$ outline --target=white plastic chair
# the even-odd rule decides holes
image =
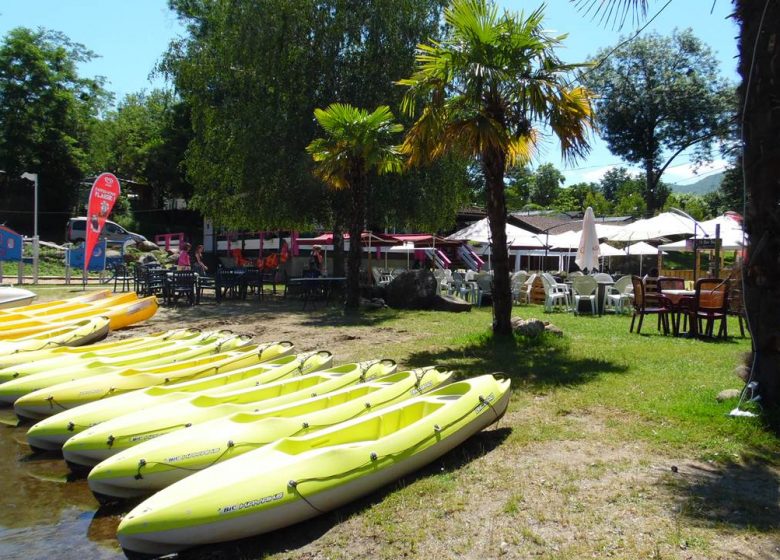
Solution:
[[[513,274],[510,281],[511,289],[513,300],[519,304],[524,303],[529,303],[530,301],[525,283],[529,277],[527,273],[523,272],[518,272]]]
[[[571,304],[568,291],[561,290],[559,286],[551,283],[546,274],[542,274],[542,280],[545,293],[545,312],[552,312],[555,307],[563,306],[564,310],[569,311]]]
[[[595,278],[591,276],[584,275],[584,276],[575,277],[572,281],[573,303],[573,311],[575,315],[579,313],[579,304],[584,301],[589,303],[593,315],[597,315],[597,296],[598,284]]]
[[[618,279],[613,286],[610,286],[605,292],[603,305],[604,311],[612,311],[616,313],[631,312],[631,299],[633,292],[633,288],[630,275],[625,275]]]

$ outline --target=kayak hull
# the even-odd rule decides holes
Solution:
[[[0,286],[0,309],[7,309],[20,307],[29,305],[38,295],[28,290],[6,286]]]
[[[88,484],[98,498],[131,498],[145,495],[161,489],[192,474],[251,451],[284,437],[310,433],[402,401],[435,389],[449,382],[452,373],[431,367],[418,370],[401,372],[300,402],[251,415],[242,414],[215,420],[149,441],[123,451],[100,463],[89,473]],[[68,443],[62,453],[69,460]]]
[[[159,492],[130,511],[118,526],[118,538],[124,550],[146,554],[169,554],[194,546],[237,539],[262,534],[303,521],[346,504],[430,463],[499,419],[505,413],[509,400],[509,381],[481,382],[484,377],[457,383],[355,421],[351,421],[308,436],[287,438],[187,478]],[[456,396],[465,383],[472,383],[468,393]]]
[[[63,452],[70,463],[86,466],[93,466],[113,455],[146,441],[218,418],[223,418],[239,412],[257,412],[301,401],[310,397],[328,393],[358,383],[368,375],[383,376],[396,370],[395,362],[385,361],[366,368],[365,363],[348,364],[291,378],[283,378],[271,383],[216,395],[204,394],[128,414],[98,425],[74,437],[64,445]]]
[[[167,385],[192,379],[200,379],[224,371],[236,369],[285,355],[292,352],[292,343],[274,343],[261,350],[246,351],[240,348],[247,344],[252,337],[238,336],[220,345],[223,352],[163,366],[156,366],[140,369],[126,369],[119,372],[103,374],[56,385],[30,393],[16,400],[14,404],[15,413],[21,418],[40,420],[61,411],[135,390],[161,385]]]
[[[71,438],[95,426],[127,414],[192,397],[196,394],[218,394],[232,390],[244,384],[250,386],[279,379],[298,369],[301,375],[324,368],[330,367],[333,355],[328,352],[321,351],[308,355],[288,356],[238,369],[232,370],[202,379],[175,384],[165,387],[158,387],[131,392],[80,406],[57,414],[39,422],[30,428],[27,434],[28,442],[31,446],[45,450],[58,450]]]

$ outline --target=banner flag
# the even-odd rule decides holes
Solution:
[[[102,173],[94,182],[90,192],[87,217],[84,268],[85,274],[88,269],[89,264],[94,248],[108,216],[120,194],[120,184],[117,178],[111,173]]]

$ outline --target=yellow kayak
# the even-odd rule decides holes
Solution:
[[[169,365],[230,349],[248,344],[249,338],[228,332],[204,333],[194,339],[185,340],[160,341],[141,348],[135,347],[109,357],[101,357],[89,360],[78,360],[69,365],[60,367],[52,366],[49,360],[7,368],[0,372],[3,376],[14,374],[16,378],[0,384],[0,403],[11,404],[19,398],[30,393],[60,384],[126,370],[130,368],[149,368]]]
[[[134,293],[124,295],[124,300],[115,300],[112,305],[78,310],[45,318],[40,317],[33,319],[11,321],[7,323],[0,321],[0,339],[4,340],[21,338],[59,327],[66,323],[82,318],[99,315],[109,317],[109,330],[116,330],[147,319],[154,315],[158,308],[157,298],[153,295],[139,300]]]
[[[365,362],[347,364],[299,376],[285,378],[253,387],[215,394],[198,395],[126,414],[97,425],[73,438],[80,440],[70,447],[74,463],[92,465],[114,453],[155,437],[241,412],[253,413],[334,391],[363,381],[377,378],[395,372],[396,364],[391,360],[374,360]],[[111,445],[104,445],[110,439]]]
[[[369,414],[300,436],[282,438],[275,442],[187,477],[160,491],[137,506],[123,518],[117,530],[120,543],[127,552],[162,555],[203,544],[228,541],[265,533],[303,521],[344,505],[432,462],[499,419],[505,413],[510,397],[509,380],[499,381],[488,374],[457,382]]]
[[[61,322],[70,318],[77,319],[92,315],[97,315],[99,310],[105,307],[109,307],[138,299],[137,294],[130,292],[122,294],[112,294],[108,291],[108,296],[99,298],[88,302],[67,302],[66,304],[33,312],[18,311],[5,313],[0,316],[0,330],[9,330],[28,321]]]
[[[72,322],[60,327],[18,339],[0,341],[0,367],[4,362],[4,358],[10,355],[22,353],[27,354],[37,351],[62,347],[76,347],[94,343],[106,337],[109,331],[109,319],[103,315]]]
[[[55,309],[59,309],[64,310],[69,308],[74,309],[81,305],[107,299],[113,295],[110,290],[100,290],[83,294],[67,299],[54,300],[8,309],[0,309],[0,322],[3,318],[23,314],[29,316]]]
[[[304,375],[332,366],[332,353],[325,351],[317,351],[302,354],[285,356],[250,366],[221,373],[199,379],[134,391],[79,406],[59,413],[38,422],[27,431],[29,445],[36,449],[53,450],[60,449],[68,439],[92,427],[127,414],[203,394],[216,395],[241,388],[259,385],[294,376]]]
[[[101,426],[75,436],[66,442],[63,453],[67,463],[91,465],[97,460],[106,457],[89,474],[89,486],[102,502],[105,497],[128,498],[152,493],[192,474],[251,451],[284,437],[305,435],[389,406],[431,391],[449,382],[452,372],[430,367],[409,371],[399,372],[308,399],[253,413],[244,413],[214,420],[121,449],[109,448],[107,436],[113,435],[109,430],[97,431]]]
[[[78,347],[62,346],[10,354],[0,355],[0,382],[18,377],[12,374],[9,378],[2,369],[22,364],[29,364],[46,360],[52,360],[52,364],[59,365],[71,362],[74,360],[104,356],[109,356],[116,352],[124,352],[135,346],[141,346],[158,341],[184,339],[192,339],[197,336],[203,336],[199,329],[175,329],[141,337],[135,337]],[[0,341],[3,348],[21,341],[35,340],[36,335],[19,339]]]
[[[168,385],[186,380],[202,378],[221,372],[236,369],[265,361],[291,353],[294,345],[289,342],[276,342],[240,348],[240,344],[248,342],[251,338],[236,337],[234,344],[237,349],[165,366],[156,366],[148,368],[130,368],[114,373],[110,373],[58,384],[26,395],[16,400],[13,406],[17,416],[39,420],[66,409],[70,409],[83,404],[139,389],[160,385]]]

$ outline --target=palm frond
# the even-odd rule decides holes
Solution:
[[[575,6],[580,11],[587,15],[592,13],[592,18],[599,20],[600,24],[611,24],[613,28],[620,29],[624,26],[630,14],[635,25],[640,22],[646,17],[649,0],[570,0]]]

